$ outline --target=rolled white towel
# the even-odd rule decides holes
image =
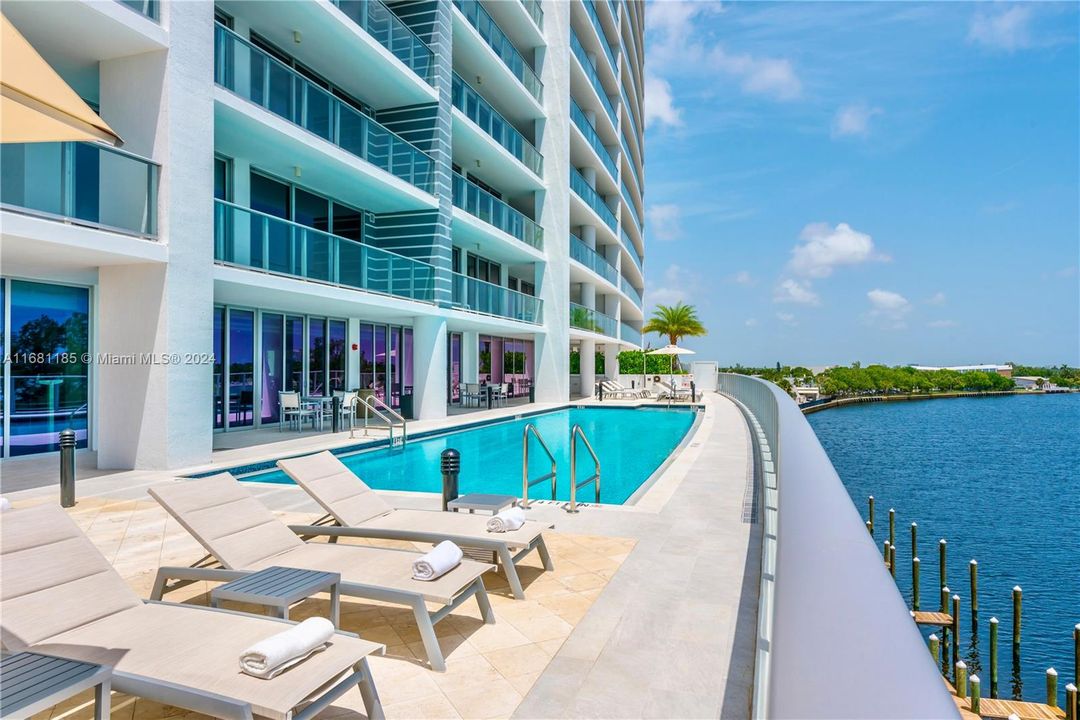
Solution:
[[[432,581],[448,572],[461,563],[463,555],[462,550],[451,541],[443,541],[430,551],[413,562],[413,579],[424,581]]]
[[[240,657],[240,667],[243,672],[262,679],[270,679],[315,653],[323,650],[335,631],[333,624],[325,618],[313,617],[305,620],[280,633],[276,634],[258,642],[243,652]]]
[[[0,497],[0,513],[11,509],[11,504],[9,500],[4,497]]]
[[[513,507],[500,512],[489,519],[486,525],[487,532],[502,533],[517,530],[525,523],[526,517],[523,509],[519,507]]]

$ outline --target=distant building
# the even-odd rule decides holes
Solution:
[[[1043,390],[1048,391],[1060,389],[1046,378],[1039,376],[1019,376],[1012,378],[1017,388],[1029,390]]]
[[[1013,366],[1006,364],[1002,365],[994,364],[985,364],[982,365],[942,366],[933,366],[911,365],[912,369],[923,371],[948,370],[959,372],[970,372],[979,371],[996,373],[1007,378],[1012,378]]]

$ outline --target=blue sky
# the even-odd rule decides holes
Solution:
[[[1080,71],[1078,3],[729,3],[653,1],[647,6],[646,115],[647,306],[684,301],[696,305],[710,335],[683,344],[723,364],[942,363],[1080,363]]]

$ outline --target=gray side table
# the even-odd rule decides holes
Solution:
[[[517,497],[509,495],[503,495],[474,493],[461,496],[447,503],[448,511],[468,510],[471,515],[477,510],[486,511],[493,515],[508,507],[514,506],[518,501]]]
[[[273,566],[221,585],[211,590],[211,606],[217,608],[221,600],[257,604],[275,609],[279,618],[288,619],[289,606],[325,590],[331,594],[330,619],[335,627],[339,626],[340,602],[340,574],[328,572]]]
[[[108,720],[110,715],[111,667],[44,655],[32,652],[20,652],[13,654],[0,656],[0,717],[22,720],[49,708],[91,687],[95,688],[95,720]]]

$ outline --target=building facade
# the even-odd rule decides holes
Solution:
[[[510,394],[546,402],[570,399],[570,352],[579,352],[582,388],[593,388],[596,355],[603,354],[606,374],[617,373],[617,351],[641,345],[643,274],[643,4],[621,0],[234,0],[175,2],[168,0],[6,0],[2,11],[46,60],[125,139],[122,150],[89,143],[4,144],[2,187],[3,457],[56,450],[56,431],[71,424],[103,468],[167,468],[206,462],[216,433],[277,425],[282,390],[314,395],[364,387],[417,419],[443,417],[468,382],[506,383]]]

